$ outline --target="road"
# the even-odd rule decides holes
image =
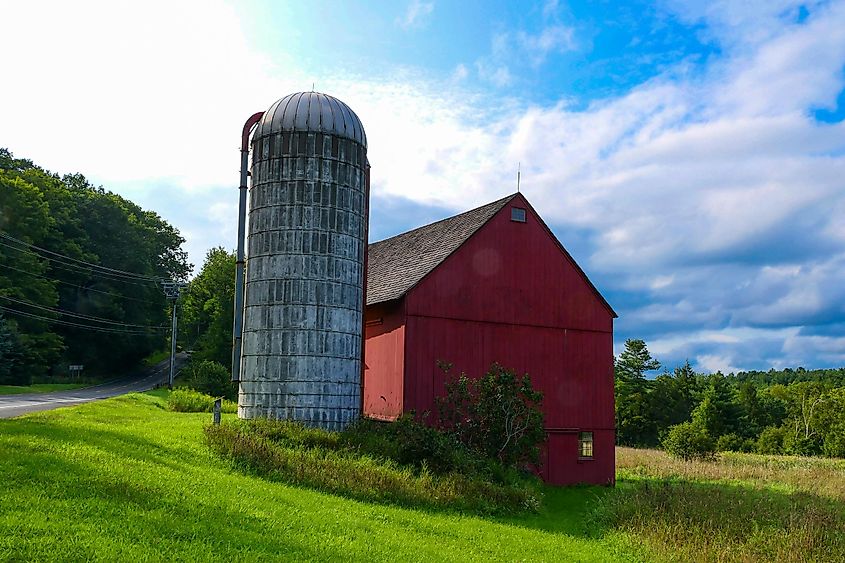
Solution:
[[[135,377],[121,379],[85,388],[56,392],[10,395],[0,395],[0,418],[9,418],[33,412],[54,409],[60,407],[70,406],[133,392],[146,391],[166,382],[169,375],[169,359],[147,370],[143,373]],[[176,356],[176,366],[177,372],[187,359],[187,354],[181,353]]]

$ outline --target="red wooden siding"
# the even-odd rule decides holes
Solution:
[[[401,303],[388,303],[367,307],[365,315],[365,332],[366,339],[364,369],[364,412],[367,416],[384,420],[393,420],[402,413],[403,403],[405,338],[404,314]]]
[[[547,433],[548,439],[544,447],[543,458],[544,462],[540,472],[542,478],[547,482],[560,485],[581,483],[604,484],[615,484],[615,430],[594,431],[594,459],[586,460],[578,459],[578,430]]]
[[[410,409],[419,412],[434,409],[434,397],[443,395],[445,376],[437,366],[438,360],[453,363],[452,373],[479,376],[495,362],[529,375],[535,387],[543,391],[548,439],[544,447],[544,463],[539,473],[551,484],[614,482],[614,409],[612,341],[613,313],[523,198],[519,195],[406,294],[405,298],[386,315],[384,304],[367,308],[367,319],[384,318],[383,325],[368,325],[366,346],[365,413],[382,419]],[[578,431],[594,432],[594,459],[578,460]],[[511,207],[526,208],[526,223],[511,222]]]
[[[523,198],[518,195],[454,253],[410,291],[407,298],[407,314],[462,319],[612,332],[612,314],[574,264],[567,259],[551,234]],[[527,208],[527,222],[520,223],[509,220],[513,206]]]

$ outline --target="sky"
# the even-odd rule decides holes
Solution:
[[[378,240],[514,193],[518,165],[522,191],[619,314],[614,327],[617,354],[627,338],[643,338],[654,356],[670,369],[688,360],[700,371],[845,366],[845,1],[795,2],[787,0],[615,2],[428,1],[306,2],[245,1],[53,2],[4,0],[0,50],[5,53],[0,108],[0,146],[58,173],[77,172],[159,214],[182,231],[191,260],[199,268],[209,247],[235,247],[240,130],[247,117],[291,92],[315,89],[336,96],[352,107],[366,127],[372,171],[370,239]]]

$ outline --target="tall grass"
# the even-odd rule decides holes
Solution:
[[[595,524],[627,533],[631,542],[643,546],[662,559],[680,561],[845,561],[845,506],[842,495],[845,479],[841,461],[731,453],[712,461],[682,461],[673,459],[659,451],[618,448],[619,491],[599,499],[593,517]]]
[[[540,487],[532,480],[505,484],[457,472],[435,473],[425,463],[421,467],[400,464],[391,459],[370,455],[350,446],[345,435],[304,428],[297,424],[269,421],[254,421],[205,427],[206,441],[213,451],[244,469],[272,480],[338,494],[353,499],[401,505],[451,509],[486,514],[532,511],[540,508]]]
[[[216,398],[190,389],[180,388],[175,390],[167,397],[167,402],[169,410],[179,412],[188,412],[192,413],[203,412],[212,412]],[[223,398],[221,406],[221,412],[226,413],[237,413],[237,403],[224,399]]]
[[[845,459],[750,454],[725,452],[712,461],[695,460],[685,461],[668,456],[663,451],[628,448],[617,448],[617,472],[620,478],[652,477],[701,481],[733,481],[787,491],[799,491],[845,502]]]

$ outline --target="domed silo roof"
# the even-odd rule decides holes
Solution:
[[[256,138],[282,131],[299,132],[319,132],[350,139],[366,147],[366,135],[360,119],[345,103],[332,96],[316,92],[299,92],[285,96],[273,104],[264,114],[256,130]]]

